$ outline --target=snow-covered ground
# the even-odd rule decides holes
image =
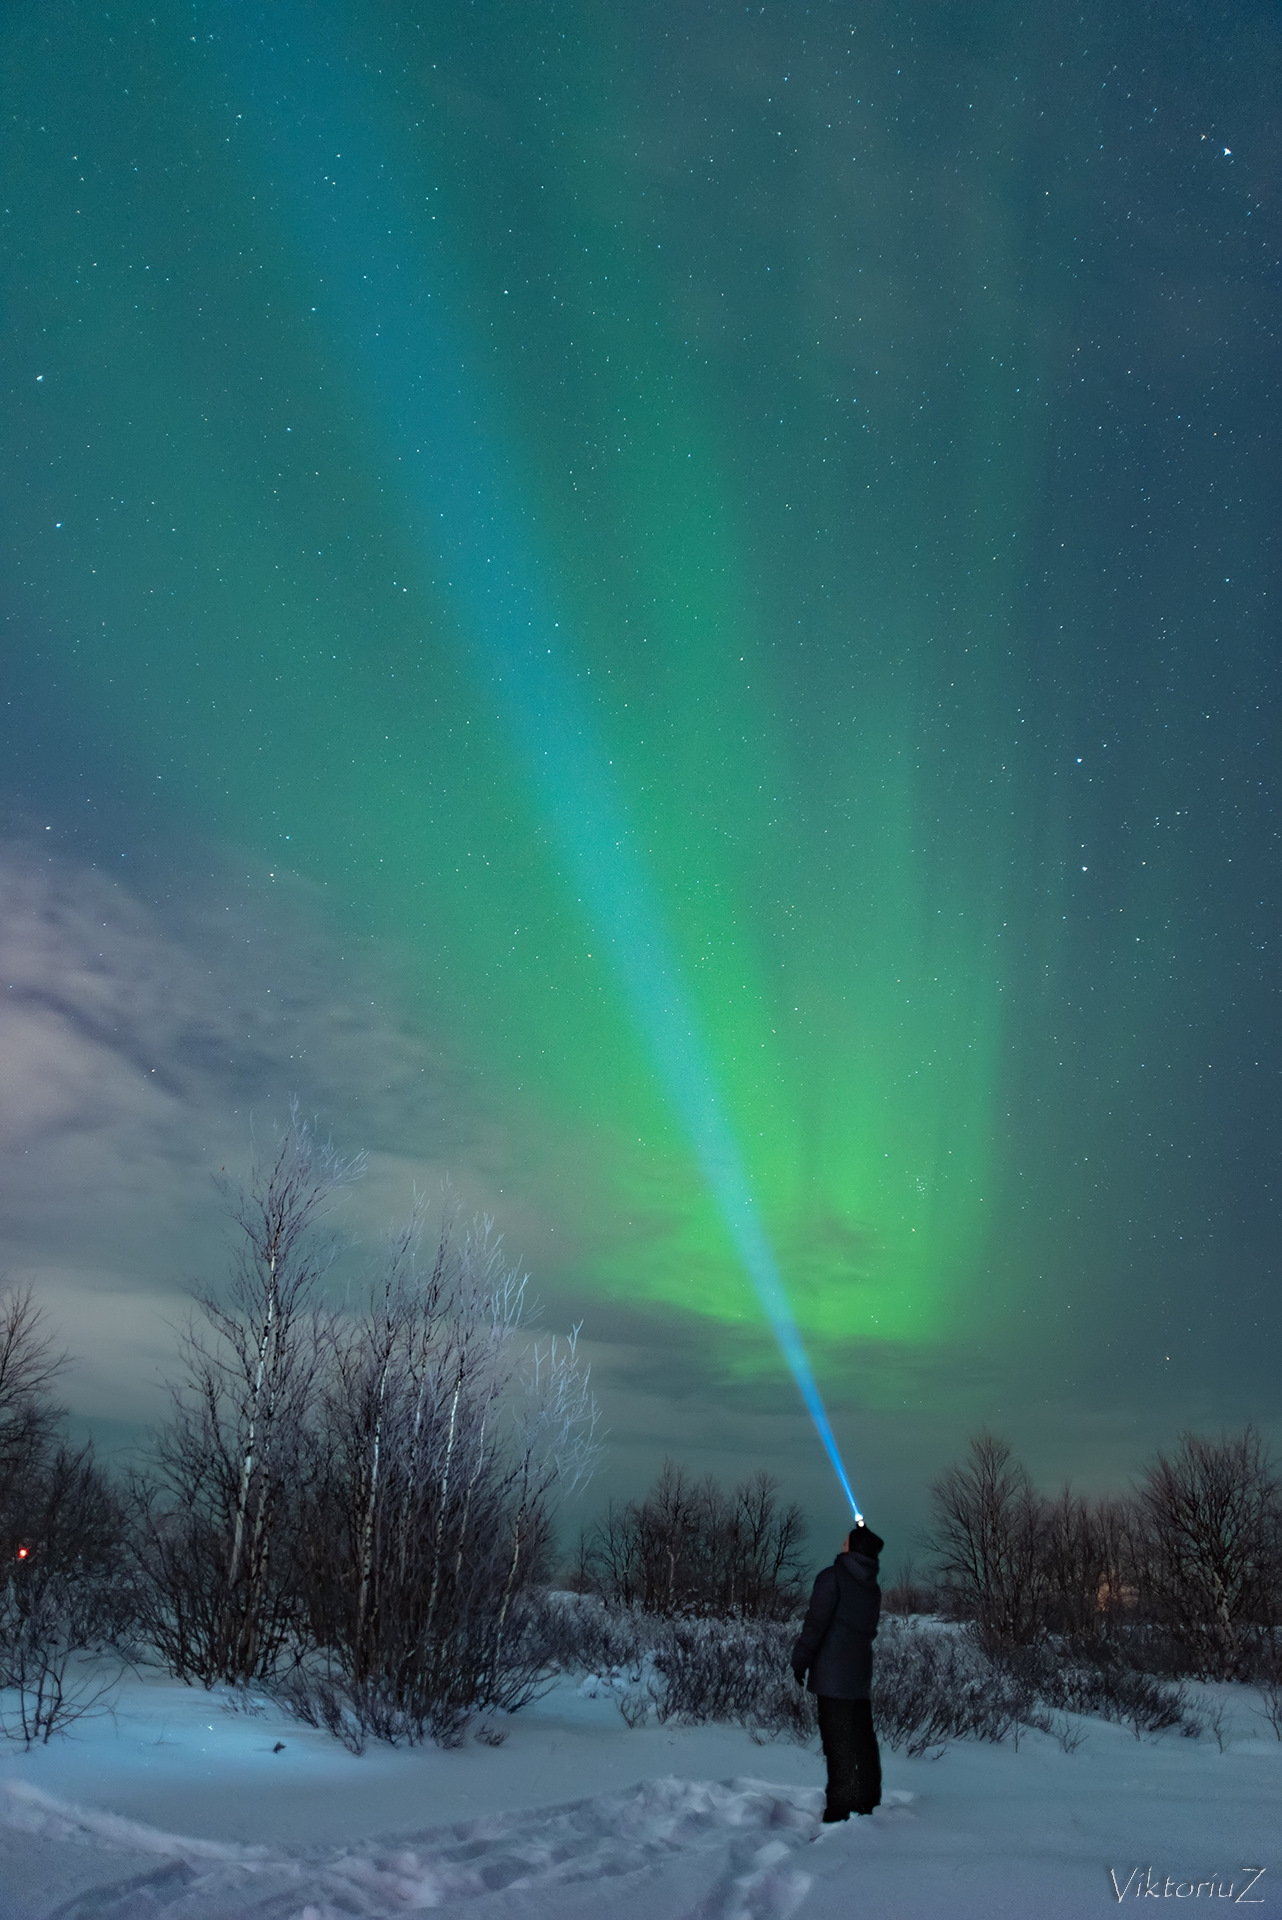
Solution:
[[[1002,1920],[1006,1915],[1071,1920],[1160,1897],[1282,1915],[1282,1745],[1252,1709],[1257,1696],[1237,1688],[1193,1690],[1228,1704],[1224,1746],[1170,1734],[1137,1742],[1128,1729],[1091,1719],[1075,1753],[1034,1732],[1014,1747],[956,1743],[938,1760],[885,1755],[886,1802],[871,1818],[823,1829],[820,1755],[725,1728],[626,1727],[608,1694],[566,1679],[524,1713],[496,1723],[502,1745],[471,1739],[457,1751],[371,1749],[360,1757],[270,1708],[255,1716],[227,1710],[218,1697],[155,1677],[126,1684],[113,1717],[82,1723],[46,1748],[0,1750],[0,1917],[8,1920],[324,1920],[438,1910],[470,1919],[601,1920]]]

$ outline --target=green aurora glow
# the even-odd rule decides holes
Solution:
[[[1056,1231],[1022,1216],[1021,1151],[1053,1167],[1064,1133],[1022,1089],[1066,1056],[1081,1134],[1110,1125],[1099,1060],[1126,1076],[1172,1029],[1204,1020],[1194,970],[1174,982],[1162,929],[1181,881],[1138,844],[1097,846],[1102,793],[1146,822],[1178,794],[1178,750],[1136,720],[1182,618],[1206,620],[1210,586],[1176,524],[1152,539],[1117,603],[1099,585],[1124,448],[1091,509],[1072,464],[1092,458],[1082,374],[1096,295],[1079,270],[1107,51],[1064,80],[1059,30],[997,5],[964,29],[944,6],[908,16],[785,8],[756,23],[717,10],[363,8],[361,42],[384,76],[385,137],[419,169],[405,190],[455,260],[454,317],[474,379],[505,429],[513,479],[563,601],[567,651],[688,980],[735,1133],[821,1380],[857,1345],[884,1358],[879,1393],[899,1392],[896,1361],[929,1344],[1000,1337],[1030,1251],[1043,1268]],[[403,480],[369,417],[358,373],[315,316],[314,265],[250,133],[218,37],[130,4],[112,13],[32,7],[4,27],[7,72],[25,101],[4,157],[22,250],[7,520],[30,647],[14,677],[31,701],[56,686],[63,733],[117,784],[119,810],[172,836],[217,838],[323,885],[340,926],[399,951],[415,1019],[447,1035],[480,1107],[508,1128],[520,1179],[545,1196],[570,1245],[567,1288],[666,1305],[746,1330],[724,1362],[749,1377],[778,1363],[754,1332],[757,1308],[495,704],[468,669],[454,601],[407,517]],[[1101,645],[1129,632],[1135,669],[1099,702]],[[1249,527],[1232,564],[1207,565],[1252,580]],[[1125,738],[1126,773],[1099,764]],[[1070,563],[1092,540],[1088,581]]]

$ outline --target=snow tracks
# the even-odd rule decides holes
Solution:
[[[818,1833],[822,1793],[742,1778],[720,1783],[668,1778],[559,1806],[504,1812],[394,1840],[295,1853],[182,1838],[105,1813],[60,1802],[28,1786],[11,1785],[0,1797],[0,1822],[29,1836],[130,1854],[134,1870],[125,1880],[109,1878],[29,1920],[370,1920],[438,1909],[476,1920],[501,1912],[528,1920],[571,1920],[608,1910],[613,1920],[790,1920],[810,1886],[801,1851]],[[155,1868],[137,1872],[138,1855],[154,1857]]]

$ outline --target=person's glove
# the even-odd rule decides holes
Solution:
[[[807,1669],[794,1665],[792,1669],[794,1679],[798,1686],[804,1687],[806,1682],[806,1677]]]

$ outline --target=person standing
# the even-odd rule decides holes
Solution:
[[[881,1799],[881,1766],[871,1707],[872,1642],[877,1632],[881,1601],[877,1564],[885,1542],[861,1520],[845,1539],[834,1563],[819,1572],[791,1661],[795,1679],[815,1695],[821,1739],[827,1766],[827,1797],[823,1821],[845,1821],[851,1814],[870,1815]]]

